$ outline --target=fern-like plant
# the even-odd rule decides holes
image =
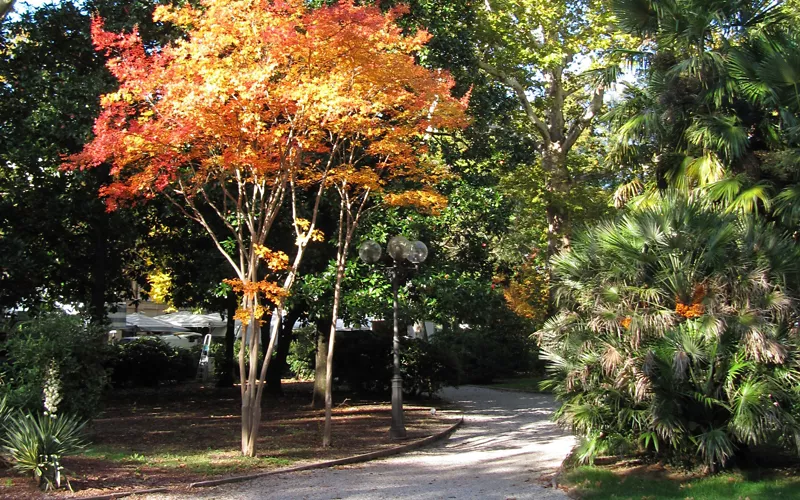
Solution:
[[[45,490],[62,487],[63,467],[60,462],[64,456],[81,451],[86,445],[81,433],[86,422],[75,416],[62,414],[55,415],[24,413],[20,412],[11,416],[7,421],[5,427],[6,435],[4,439],[5,449],[12,459],[14,469],[24,474],[30,474],[39,481],[40,487]]]

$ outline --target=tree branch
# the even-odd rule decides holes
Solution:
[[[605,87],[601,85],[595,89],[590,103],[583,115],[575,120],[571,125],[564,142],[563,151],[568,152],[583,132],[591,123],[594,118],[602,109]]]
[[[526,95],[523,87],[517,79],[488,64],[479,58],[477,58],[478,66],[485,71],[496,78],[509,87],[515,92],[525,111],[528,118],[534,125],[545,142],[550,142],[551,138],[549,130],[545,123],[537,115]]]

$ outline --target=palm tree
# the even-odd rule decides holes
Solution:
[[[589,229],[575,239],[572,252],[561,253],[553,262],[557,302],[561,311],[537,333],[545,359],[550,360],[550,386],[562,403],[557,418],[585,438],[577,458],[588,462],[599,453],[641,451],[687,460],[699,454],[709,470],[715,470],[752,444],[775,443],[800,448],[800,429],[796,426],[800,401],[800,355],[798,348],[797,315],[798,251],[792,240],[752,216],[716,210],[705,198],[668,191],[651,206]]]
[[[613,162],[643,164],[642,177],[621,187],[617,194],[620,205],[636,195],[670,187],[683,189],[704,188],[712,198],[745,209],[768,208],[770,200],[768,164],[773,162],[765,154],[779,148],[797,115],[783,108],[786,92],[777,93],[772,82],[783,83],[798,71],[789,64],[777,66],[772,63],[795,61],[784,56],[796,46],[791,39],[792,23],[788,22],[789,10],[777,3],[764,0],[713,1],[709,0],[615,0],[615,11],[621,27],[642,40],[642,50],[635,54],[640,65],[644,88],[628,87],[623,94],[623,100],[608,116],[616,133],[610,158]],[[766,52],[775,57],[764,58]]]

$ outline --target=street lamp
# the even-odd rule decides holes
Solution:
[[[426,245],[420,241],[411,242],[405,237],[399,235],[391,238],[387,245],[387,252],[394,262],[392,269],[393,299],[393,366],[392,389],[392,421],[390,429],[390,438],[406,438],[406,429],[404,423],[402,391],[402,379],[400,369],[400,338],[398,316],[398,292],[405,261],[416,265],[421,263],[426,259],[428,252]],[[376,262],[380,259],[382,251],[381,246],[373,240],[367,240],[359,248],[359,257],[365,262],[370,264]]]

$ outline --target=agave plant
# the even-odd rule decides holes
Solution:
[[[49,415],[25,413],[17,413],[9,418],[6,424],[5,449],[12,458],[15,469],[24,474],[31,474],[39,481],[40,487],[46,490],[61,487],[63,468],[60,462],[63,456],[81,451],[86,445],[81,435],[85,422],[77,417],[68,415]]]
[[[800,363],[796,296],[798,251],[793,241],[757,219],[737,213],[723,213],[704,201],[673,193],[661,197],[654,205],[587,230],[576,238],[572,250],[557,256],[552,264],[559,312],[537,333],[545,358],[550,361],[550,387],[562,402],[558,418],[585,438],[577,457],[587,462],[600,453],[639,450],[691,460],[696,455],[713,471],[750,445],[778,443],[800,449],[800,429],[796,418],[800,404]]]

